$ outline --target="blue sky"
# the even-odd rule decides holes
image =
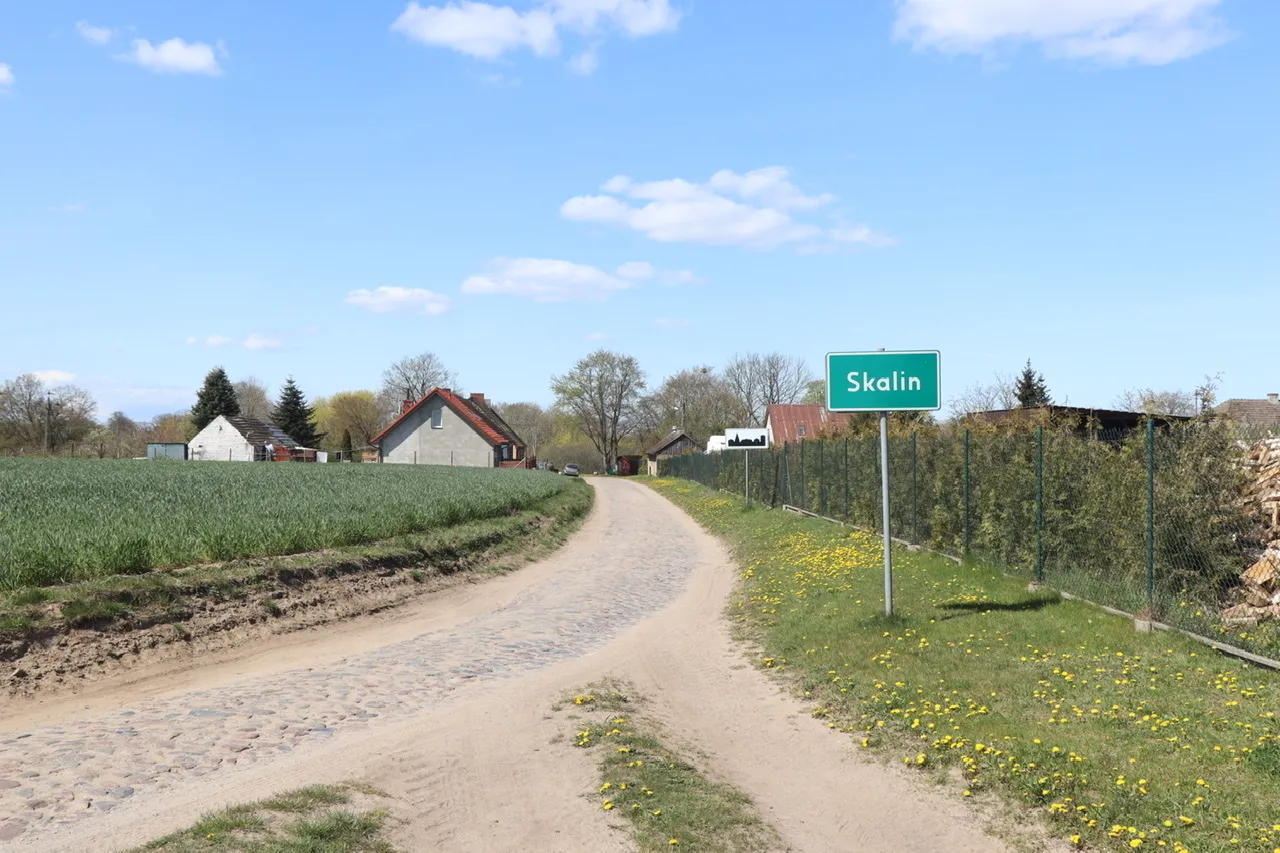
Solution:
[[[1272,340],[1280,281],[1280,158],[1276,157],[1280,6],[1270,0],[715,0],[541,0],[510,5],[464,4],[0,1],[0,380],[33,370],[92,389],[104,414],[118,407],[139,418],[186,407],[212,364],[277,385],[291,373],[310,397],[378,384],[381,369],[398,358],[431,349],[460,374],[465,387],[501,400],[550,401],[549,378],[600,345],[636,355],[654,383],[690,364],[722,365],[734,352],[777,350],[805,357],[817,372],[828,350],[937,348],[943,352],[944,394],[1034,361],[1058,401],[1106,407],[1126,387],[1186,388],[1221,370],[1225,396],[1257,397],[1280,388]]]

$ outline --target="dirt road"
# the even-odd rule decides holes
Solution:
[[[589,794],[598,784],[589,755],[552,741],[567,723],[549,711],[564,692],[606,675],[635,682],[676,743],[699,755],[706,771],[747,791],[793,851],[999,851],[1001,843],[981,832],[976,811],[892,769],[858,759],[847,736],[834,734],[752,668],[729,639],[720,617],[737,574],[719,545],[673,506],[637,483],[596,480],[597,508],[580,533],[550,559],[506,577],[419,605],[397,617],[281,639],[251,655],[215,657],[187,671],[136,679],[70,700],[6,707],[0,718],[0,850],[118,850],[191,823],[201,812],[304,784],[359,778],[396,796],[394,841],[408,851],[605,851],[633,849]]]

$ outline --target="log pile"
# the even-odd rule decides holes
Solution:
[[[1242,584],[1232,591],[1232,600],[1239,602],[1225,609],[1222,614],[1224,621],[1231,625],[1254,624],[1261,620],[1280,619],[1280,438],[1261,440],[1249,449],[1248,464],[1251,476],[1247,494],[1248,505],[1254,509],[1268,546],[1259,559],[1240,576]]]
[[[1280,548],[1280,437],[1260,441],[1251,448],[1248,463],[1251,476],[1251,483],[1247,496],[1250,503],[1258,508],[1259,515],[1266,537],[1272,548]]]

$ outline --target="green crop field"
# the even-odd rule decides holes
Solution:
[[[569,483],[554,475],[534,471],[416,466],[332,464],[258,464],[37,459],[0,459],[0,590],[47,585],[234,558],[287,554],[368,542],[520,510],[563,491]]]

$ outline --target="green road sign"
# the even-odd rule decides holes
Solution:
[[[854,353],[828,353],[827,358],[827,407],[829,411],[842,412],[906,411],[930,411],[941,409],[940,356],[939,351],[905,351],[893,352],[877,351]]]

